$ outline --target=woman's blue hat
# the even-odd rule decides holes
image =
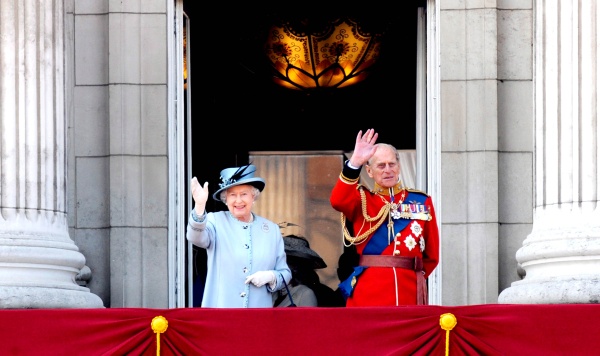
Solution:
[[[222,191],[234,186],[245,184],[251,185],[257,188],[261,191],[264,189],[266,183],[262,178],[253,176],[256,169],[255,165],[250,164],[240,167],[235,167],[223,169],[220,174],[221,183],[219,183],[219,188],[213,195],[213,199],[220,201],[219,195]]]

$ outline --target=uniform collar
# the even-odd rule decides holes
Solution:
[[[384,196],[388,196],[390,195],[389,190],[388,188],[384,188],[375,183],[374,187],[372,191],[374,193],[379,194]],[[401,181],[400,180],[393,188],[393,194],[396,195],[398,194],[404,189]]]

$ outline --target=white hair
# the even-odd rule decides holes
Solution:
[[[393,145],[385,143],[378,143],[374,145],[377,146],[378,151],[381,148],[386,148],[393,152],[395,155],[397,163],[398,162],[400,162],[400,155],[398,151]],[[372,161],[372,157],[368,160],[367,165],[371,165]]]
[[[251,185],[253,189],[252,188],[252,192],[254,200],[255,201],[257,200],[261,192],[257,187]],[[229,188],[222,190],[219,197],[221,201],[225,204],[226,204],[226,195]]]

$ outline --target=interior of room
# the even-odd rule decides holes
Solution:
[[[249,163],[252,154],[259,156],[268,153],[271,160],[280,152],[289,153],[348,152],[352,150],[358,131],[373,128],[379,133],[378,141],[390,143],[402,150],[414,150],[416,146],[416,94],[417,8],[426,6],[424,0],[399,3],[374,3],[369,7],[342,8],[337,4],[280,4],[273,2],[249,2],[234,6],[219,2],[213,11],[206,11],[189,1],[183,3],[190,26],[187,47],[189,54],[189,75],[191,115],[191,171],[201,182],[208,181],[211,192],[218,188],[220,170]],[[282,87],[274,82],[275,72],[264,48],[272,25],[283,21],[298,31],[319,33],[330,23],[339,18],[348,18],[360,24],[360,32],[381,34],[381,44],[375,63],[369,68],[368,75],[362,82],[342,88],[320,88],[308,90],[296,90]],[[207,205],[207,211],[225,210],[224,204],[211,200]],[[202,266],[202,251],[196,251],[197,265]],[[338,251],[332,252],[339,255],[343,249],[340,238]],[[277,186],[278,182],[268,181],[267,186]]]
[[[193,172],[200,178],[215,182],[221,168],[246,162],[249,151],[352,150],[357,131],[374,127],[380,134],[379,141],[392,143],[399,149],[415,149],[416,22],[418,5],[424,6],[424,1],[401,2],[395,5],[374,3],[370,9],[359,7],[348,9],[319,4],[313,6],[283,5],[272,2],[247,2],[234,7],[225,3],[218,3],[215,10],[208,12],[186,0],[185,9],[191,24],[190,43],[193,133],[191,142],[194,154]],[[269,26],[275,19],[282,18],[297,22],[312,16],[316,27],[327,19],[336,18],[338,14],[351,16],[364,22],[364,28],[385,31],[379,57],[367,79],[357,85],[335,90],[295,91],[278,86],[272,80],[273,72],[263,49]]]

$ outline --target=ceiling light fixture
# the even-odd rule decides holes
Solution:
[[[364,31],[356,20],[348,18],[339,18],[325,24],[322,30],[318,30],[311,33],[305,30],[296,30],[289,21],[271,27],[265,47],[265,51],[274,71],[273,79],[275,83],[286,88],[298,90],[309,90],[333,88],[341,88],[356,84],[365,80],[379,55],[383,33],[372,33]]]

